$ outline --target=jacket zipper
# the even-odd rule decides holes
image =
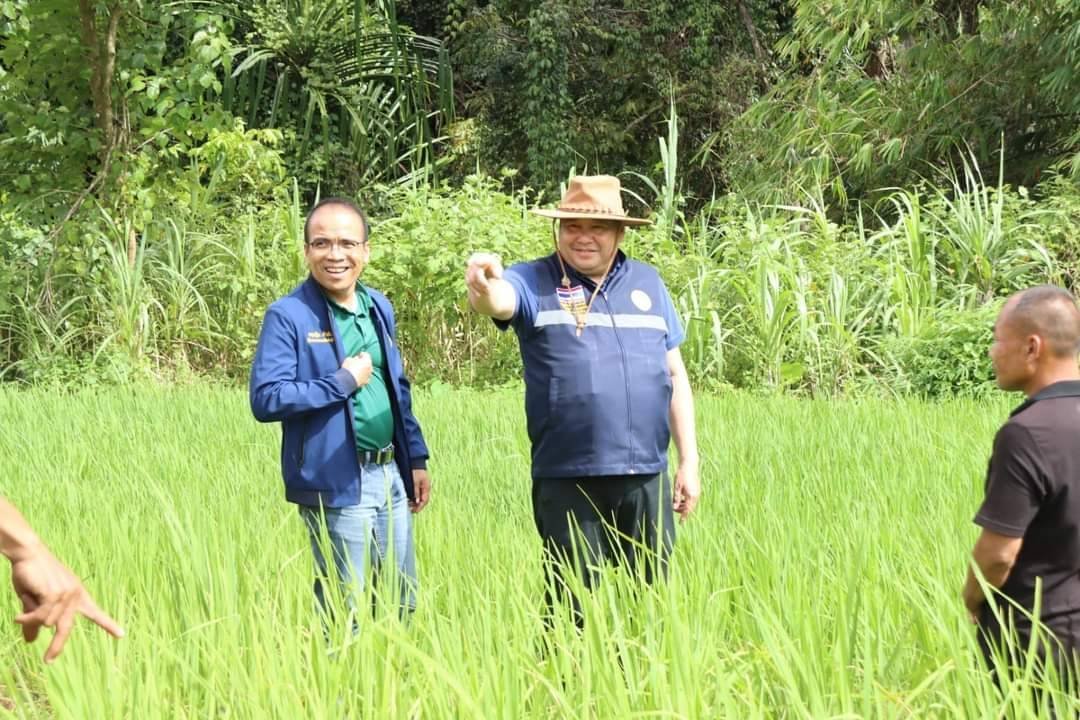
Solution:
[[[612,323],[612,329],[620,349],[620,354],[624,375],[624,384],[626,392],[627,418],[627,436],[629,440],[629,474],[634,474],[634,451],[632,427],[632,417],[629,369],[624,346],[618,331],[614,312],[609,300],[606,290],[602,289],[600,291],[608,310]]]

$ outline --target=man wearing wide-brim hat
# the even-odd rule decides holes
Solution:
[[[685,520],[698,502],[700,488],[692,393],[678,346],[685,336],[666,287],[653,267],[630,259],[619,249],[627,227],[650,223],[625,214],[618,178],[607,176],[574,176],[556,209],[532,211],[558,222],[554,254],[504,269],[496,255],[478,253],[469,258],[466,273],[469,302],[477,312],[492,317],[501,329],[513,328],[518,338],[525,371],[527,428],[532,447],[533,513],[550,559],[575,559],[588,587],[596,580],[591,568],[608,561],[642,565],[647,582],[663,572],[674,541],[674,511]],[[673,434],[679,459],[673,494],[669,483],[667,449]],[[557,592],[560,563],[549,564]]]

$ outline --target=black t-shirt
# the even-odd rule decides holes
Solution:
[[[996,435],[986,481],[985,498],[974,520],[977,525],[1006,536],[1024,538],[1015,565],[1001,591],[1027,610],[1034,607],[1036,579],[1042,578],[1041,620],[1052,628],[1072,625],[1080,610],[1080,381],[1064,381],[1048,386],[1017,408]]]

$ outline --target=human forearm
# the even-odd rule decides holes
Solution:
[[[347,398],[358,386],[354,377],[346,370],[340,368],[334,373],[322,378],[306,381],[282,380],[269,380],[255,384],[250,392],[250,403],[255,418],[261,422],[274,422],[332,405],[345,402]]]
[[[673,375],[672,380],[673,385],[670,409],[670,421],[673,438],[679,457],[680,465],[690,463],[697,465],[699,461],[694,413],[694,403],[688,377],[684,373]]]
[[[1022,538],[1014,538],[983,529],[972,551],[973,567],[969,566],[963,593],[964,603],[975,619],[985,598],[982,588],[974,571],[977,567],[985,582],[993,588],[1000,588],[1005,584],[1014,566],[1023,542]]]
[[[701,488],[695,424],[693,399],[688,377],[678,347],[668,351],[667,361],[672,384],[672,394],[669,412],[669,420],[679,459],[673,490],[673,508],[683,522],[687,519],[698,503],[701,493]]]
[[[974,560],[987,584],[995,588],[999,588],[1003,586],[1007,580],[1011,572],[1013,565],[1012,561],[998,557],[989,557],[985,556],[981,557],[977,554],[973,554]],[[969,570],[969,573],[973,575],[973,571]]]
[[[512,285],[504,279],[488,279],[486,292],[476,290],[470,287],[468,293],[469,304],[476,312],[500,320],[508,320],[513,317],[516,306],[516,294]]]
[[[18,510],[5,499],[0,498],[0,552],[13,563],[25,558],[41,545],[40,540]]]
[[[360,383],[353,370],[343,366],[321,377],[302,380],[298,379],[298,345],[297,332],[291,321],[272,308],[265,317],[254,357],[249,384],[249,401],[254,417],[261,422],[274,422],[343,402],[356,390]],[[370,359],[346,358],[346,364],[366,364],[370,369]]]
[[[0,497],[0,552],[11,561],[11,580],[14,591],[22,606],[22,612],[15,617],[15,621],[22,626],[23,637],[28,642],[34,642],[43,626],[57,629],[44,655],[45,662],[51,662],[60,654],[73,627],[76,614],[83,614],[115,637],[122,637],[124,633],[117,623],[97,606],[78,578],[48,550],[15,507]]]

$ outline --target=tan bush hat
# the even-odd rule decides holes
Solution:
[[[612,176],[600,175],[598,176],[578,176],[572,177],[558,207],[554,209],[534,209],[530,212],[540,216],[557,219],[583,218],[615,221],[627,225],[643,225],[652,224],[651,220],[628,217],[625,213],[621,198],[621,187],[619,179]]]

